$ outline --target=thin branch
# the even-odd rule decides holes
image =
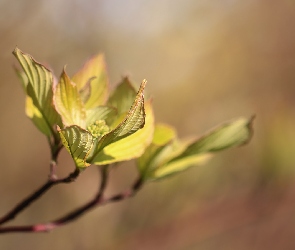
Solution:
[[[50,173],[49,171],[49,180],[56,180],[58,179],[56,175],[57,163],[57,158],[62,148],[62,145],[59,140],[58,142],[55,138],[54,140],[55,137],[48,137],[48,142],[50,146],[51,152]]]
[[[75,169],[75,171],[70,174],[66,177],[61,179],[51,178],[44,184],[31,194],[19,203],[10,211],[0,219],[0,225],[1,225],[13,219],[21,212],[29,206],[35,201],[39,198],[47,191],[52,187],[55,185],[62,183],[68,183],[72,182],[78,177],[80,173],[79,169]]]
[[[119,194],[112,196],[108,198],[103,198],[103,194],[106,186],[108,177],[106,168],[102,173],[102,178],[100,187],[97,193],[93,199],[84,205],[67,214],[66,215],[55,220],[49,223],[32,225],[24,226],[16,226],[4,227],[0,228],[0,233],[9,233],[26,232],[30,233],[41,232],[47,232],[52,230],[60,226],[62,226],[74,221],[92,209],[112,202],[117,202],[131,197],[135,195],[139,191],[143,184],[142,180],[140,177],[131,188]]]

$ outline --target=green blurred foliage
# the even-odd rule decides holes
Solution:
[[[16,45],[40,60],[52,66],[56,74],[66,63],[68,72],[71,76],[85,59],[98,52],[105,53],[111,83],[117,84],[123,75],[129,74],[138,83],[145,77],[148,81],[147,92],[152,96],[157,121],[168,123],[176,127],[181,137],[193,134],[201,134],[214,125],[237,116],[256,114],[254,138],[248,146],[220,154],[209,163],[162,182],[148,185],[133,199],[101,208],[90,213],[77,222],[44,235],[5,235],[0,242],[0,249],[139,249],[293,249],[295,242],[293,235],[295,207],[294,199],[295,159],[295,87],[295,34],[293,30],[295,19],[295,3],[289,0],[277,1],[247,1],[235,0],[217,1],[189,0],[173,2],[167,0],[153,1],[142,0],[138,1],[78,1],[15,1],[1,0],[0,5],[0,71],[1,79],[0,88],[2,159],[0,213],[4,213],[18,201],[46,180],[48,172],[49,150],[44,139],[25,116],[24,111],[25,98],[12,66],[17,63],[11,53]],[[53,190],[43,199],[18,218],[14,224],[35,222],[54,218],[90,199],[98,185],[94,168],[86,172],[72,186],[61,186]],[[135,170],[132,161],[115,169],[107,193],[113,193],[129,185],[135,177]],[[63,150],[59,163],[59,176],[65,175],[73,168],[71,160]]]

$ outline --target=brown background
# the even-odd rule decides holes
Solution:
[[[244,1],[240,0],[210,1],[199,0],[171,1],[166,0],[150,1],[146,0],[128,1],[113,0],[103,1],[86,0],[64,1],[15,1],[1,0],[0,5],[0,76],[1,138],[0,213],[3,214],[25,196],[46,180],[48,172],[49,154],[46,139],[34,127],[24,114],[24,94],[12,68],[16,61],[11,53],[16,45],[24,51],[33,55],[37,60],[50,64],[58,77],[64,64],[71,76],[87,58],[96,52],[105,52],[111,84],[116,85],[122,76],[127,74],[138,83],[145,77],[148,81],[147,93],[154,97],[154,107],[157,121],[170,123],[177,128],[179,136],[199,135],[211,127],[234,117],[256,114],[255,127],[255,136],[248,146],[221,153],[204,166],[195,168],[165,181],[149,184],[133,199],[99,208],[73,223],[46,234],[21,234],[1,235],[0,249],[64,249],[181,250],[198,249],[202,250],[227,249],[295,249],[295,80],[295,2],[290,0],[273,1],[259,0]],[[24,224],[42,222],[53,219],[91,199],[98,184],[95,167],[90,167],[74,184],[57,186],[10,224]],[[132,161],[117,168],[112,174],[112,179],[106,193],[110,194],[129,186],[135,178],[135,170]],[[73,163],[65,151],[60,156],[59,176],[66,175],[73,167]]]

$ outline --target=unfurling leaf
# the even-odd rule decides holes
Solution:
[[[73,76],[72,81],[77,85],[78,91],[82,91],[84,93],[80,93],[82,97],[86,96],[85,101],[86,99],[85,108],[87,109],[91,109],[96,107],[100,105],[104,105],[107,100],[108,96],[109,87],[107,74],[104,60],[104,56],[101,54],[93,57],[85,63],[83,67]],[[86,85],[89,84],[89,87]]]
[[[103,120],[107,121],[108,124],[112,124],[117,114],[117,110],[115,108],[108,106],[98,106],[98,107],[91,109],[87,110],[86,113],[86,124],[89,125],[99,120]]]
[[[104,119],[111,113],[115,111],[112,108],[104,106],[98,107],[89,112],[89,117],[87,131],[76,125],[59,130],[63,143],[73,157],[77,167],[82,168],[86,167],[90,164],[99,164],[101,165],[133,158],[138,156],[143,153],[144,148],[149,144],[152,138],[153,130],[153,115],[151,105],[148,106],[148,125],[144,131],[138,131],[144,126],[145,120],[144,98],[143,93],[146,82],[144,80],[128,113],[123,121],[114,129],[109,132],[109,128]],[[137,131],[142,133],[138,133],[136,138],[131,136]],[[135,150],[139,150],[136,152],[130,152]]]
[[[138,130],[142,128],[143,128],[145,121],[144,98],[143,92],[146,84],[146,81],[144,80],[141,85],[139,90],[133,103],[133,104],[130,109],[124,120],[113,130],[109,133],[105,135],[98,141],[95,152],[94,151],[93,159],[97,157],[95,156],[105,147],[134,133]]]
[[[61,115],[64,126],[77,125],[83,128],[87,127],[86,126],[86,112],[84,108],[84,105],[81,100],[78,92],[77,87],[70,79],[64,71],[61,76],[60,80],[55,89],[54,98],[54,102],[56,109],[59,113]]]
[[[111,95],[108,101],[108,105],[115,107],[118,111],[118,115],[125,114],[129,109],[133,102],[136,97],[136,90],[133,86],[133,85],[127,77],[124,77],[115,90]]]
[[[85,161],[90,153],[94,143],[94,139],[95,139],[89,132],[75,125],[62,129],[58,128],[58,131],[61,137],[62,141],[63,144],[74,160],[75,163],[77,168],[82,169],[90,165],[90,164]]]
[[[113,143],[107,146],[101,151],[97,154],[93,160],[93,164],[102,165],[108,164],[116,162],[124,161],[136,158],[142,155],[147,146],[150,144],[153,136],[154,128],[154,116],[151,101],[148,101],[145,105],[145,111],[146,115],[144,127],[133,134],[127,137]]]
[[[165,124],[157,124],[155,127],[152,141],[148,148],[145,151],[137,160],[137,164],[141,175],[143,179],[145,179],[149,177],[151,171],[152,171],[160,164],[159,160],[164,158],[163,157],[163,152],[167,145],[171,143],[175,138],[176,134],[175,130],[171,127]],[[168,155],[170,156],[169,152]]]
[[[211,132],[197,140],[192,142],[180,142],[176,140],[172,143],[168,143],[157,147],[155,143],[150,146],[142,157],[138,161],[138,166],[139,170],[146,180],[157,180],[177,173],[185,170],[192,166],[198,165],[204,162],[210,158],[211,154],[228,148],[242,145],[248,142],[252,135],[252,124],[253,118],[247,119],[241,118],[218,127]],[[151,158],[147,160],[144,158],[146,154],[150,154]]]

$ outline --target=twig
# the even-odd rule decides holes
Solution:
[[[13,219],[21,212],[25,209],[40,197],[53,186],[62,183],[68,183],[72,182],[78,177],[80,173],[79,169],[75,169],[75,171],[73,172],[68,176],[64,178],[59,179],[53,178],[49,178],[49,180],[43,185],[34,192],[27,197],[22,201],[15,206],[14,208],[1,218],[0,219],[0,225],[1,225]]]
[[[30,225],[24,226],[12,226],[4,227],[0,228],[0,233],[9,233],[26,232],[30,233],[41,232],[47,232],[52,230],[60,226],[62,226],[75,220],[82,216],[83,214],[96,207],[104,205],[109,203],[114,202],[120,201],[133,196],[139,191],[143,183],[140,177],[131,188],[119,194],[112,196],[108,198],[103,198],[103,194],[106,186],[108,177],[107,173],[107,169],[102,170],[102,178],[100,187],[97,193],[93,199],[84,205],[67,214],[66,215],[55,220],[51,222],[43,224]]]

